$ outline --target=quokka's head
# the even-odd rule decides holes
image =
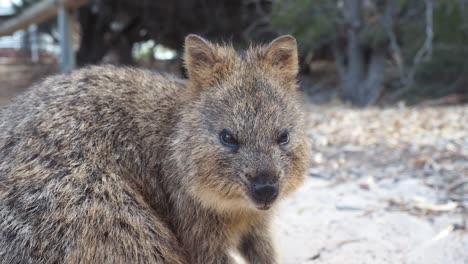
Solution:
[[[303,181],[308,159],[308,146],[304,129],[300,96],[297,90],[296,76],[298,71],[297,45],[293,36],[284,36],[276,39],[266,46],[254,47],[242,52],[236,52],[232,47],[215,45],[195,35],[189,35],[185,41],[185,63],[189,79],[188,87],[190,95],[187,104],[182,112],[172,143],[173,152],[179,168],[189,180],[184,181],[194,198],[200,201],[204,206],[224,211],[240,210],[267,210],[280,198],[295,190]]]

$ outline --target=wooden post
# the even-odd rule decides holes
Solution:
[[[73,30],[74,16],[72,11],[68,9],[63,5],[60,5],[58,11],[58,24],[60,36],[60,46],[61,50],[60,59],[60,68],[62,73],[67,73],[71,71],[75,68],[76,63],[75,62],[75,56],[73,48],[73,42],[72,38]]]

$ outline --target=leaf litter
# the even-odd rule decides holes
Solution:
[[[281,258],[280,263],[435,263],[468,264],[468,233],[466,223],[468,216],[468,105],[441,107],[426,106],[409,108],[402,105],[389,108],[356,109],[344,104],[333,103],[309,106],[307,119],[309,127],[308,133],[312,144],[312,152],[306,184],[301,190],[282,204],[275,222],[275,234]]]

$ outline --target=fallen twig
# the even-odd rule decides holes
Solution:
[[[447,191],[450,192],[451,192],[460,187],[468,183],[468,178],[466,179],[462,179],[456,182],[451,184],[447,187]]]

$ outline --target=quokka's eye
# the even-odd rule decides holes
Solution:
[[[220,132],[219,136],[221,143],[225,146],[230,148],[234,150],[239,148],[239,143],[235,137],[226,129],[224,129]]]
[[[284,131],[280,136],[278,139],[278,144],[283,145],[287,145],[289,142],[289,135],[288,131]]]

